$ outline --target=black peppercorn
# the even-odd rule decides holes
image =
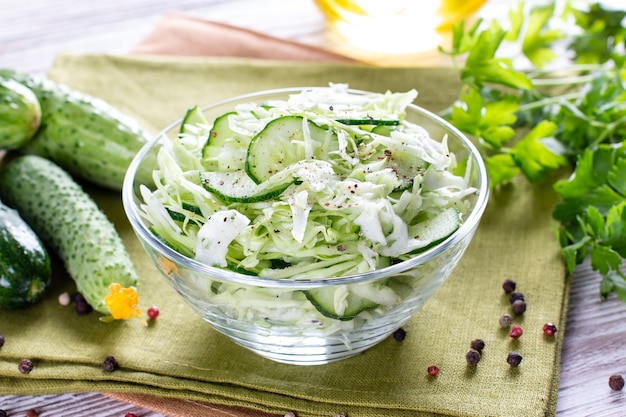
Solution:
[[[510,292],[509,300],[510,304],[513,304],[516,300],[520,300],[525,301],[525,299],[523,293],[519,292],[512,292],[511,294]]]
[[[510,279],[506,279],[503,283],[502,286],[506,294],[509,294],[516,290],[516,282]]]
[[[0,348],[4,345],[5,341],[5,339],[4,335],[0,334]]]
[[[74,302],[74,305],[76,313],[80,315],[85,315],[90,313],[93,309],[88,303],[84,297],[80,293],[76,293],[73,298]]]
[[[527,307],[525,301],[519,299],[514,301],[511,305],[511,309],[513,313],[517,315],[521,315],[525,312]]]
[[[108,372],[112,372],[116,370],[118,366],[118,364],[116,360],[113,356],[107,356],[103,362],[103,366],[105,371]]]
[[[485,342],[481,339],[475,339],[471,341],[470,346],[473,349],[477,350],[478,352],[482,352],[485,346]]]
[[[480,352],[475,349],[471,349],[467,352],[466,356],[466,360],[468,365],[472,366],[476,366],[480,360],[481,356]]]
[[[621,375],[615,374],[610,376],[609,381],[609,385],[612,390],[622,390],[624,387],[625,383],[624,379]]]
[[[517,352],[510,352],[507,358],[507,363],[512,367],[518,367],[522,360],[522,356]]]
[[[402,328],[400,328],[393,332],[393,336],[395,340],[399,341],[403,341],[404,340],[406,336],[406,331]]]
[[[20,360],[18,367],[19,371],[24,374],[28,374],[32,371],[33,367],[33,362],[29,359],[25,359]]]
[[[8,417],[8,415],[6,411],[4,410],[0,410],[0,417]]]

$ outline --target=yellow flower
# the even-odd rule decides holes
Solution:
[[[136,317],[141,318],[142,312],[137,308],[138,300],[138,294],[135,288],[131,287],[127,288],[123,288],[119,283],[112,283],[108,288],[112,293],[104,298],[104,302],[112,315],[101,318],[103,321],[120,320],[127,320]]]

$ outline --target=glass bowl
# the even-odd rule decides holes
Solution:
[[[410,258],[383,268],[354,275],[325,278],[291,279],[254,276],[204,264],[173,249],[151,231],[151,225],[142,214],[142,188],[155,188],[151,173],[156,167],[158,150],[179,134],[182,118],[161,131],[139,152],[128,169],[123,187],[123,205],[131,225],[150,258],[177,293],[212,327],[238,344],[264,357],[278,362],[301,365],[317,365],[351,357],[377,344],[405,324],[441,286],[453,270],[471,241],[487,203],[489,190],[485,166],[476,148],[463,134],[438,116],[411,103],[406,110],[406,119],[424,127],[434,139],[446,137],[449,150],[466,169],[465,179],[476,190],[467,197],[467,210],[463,222],[457,230],[443,241]],[[354,292],[361,294],[368,289],[382,288],[391,293],[394,302],[369,306],[351,318],[331,318],[319,311],[305,294],[344,294]],[[310,88],[302,87],[259,92],[218,102],[202,109],[202,114],[208,122],[244,103],[261,103],[281,99]],[[355,94],[367,94],[361,91],[348,90]]]

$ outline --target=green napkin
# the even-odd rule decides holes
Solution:
[[[358,356],[328,365],[304,367],[274,363],[243,349],[210,328],[177,295],[149,261],[126,220],[118,193],[94,189],[89,190],[119,229],[140,275],[140,296],[143,310],[156,303],[162,314],[146,328],[138,322],[101,323],[96,313],[79,317],[72,308],[59,305],[56,297],[61,293],[75,288],[57,261],[52,288],[44,300],[32,308],[16,311],[0,311],[0,331],[7,341],[0,351],[0,394],[41,394],[90,391],[127,392],[237,406],[280,414],[293,410],[300,417],[346,413],[350,416],[553,416],[558,389],[559,361],[569,281],[551,227],[550,213],[557,197],[549,187],[518,181],[494,192],[472,244],[451,277],[406,326],[407,337],[401,342],[391,337]],[[59,55],[48,77],[113,103],[155,132],[183,114],[187,107],[261,89],[343,82],[354,88],[377,91],[417,89],[420,94],[416,103],[437,112],[447,107],[457,95],[459,88],[454,71],[443,68],[375,68],[342,64],[291,63],[242,59],[127,57],[95,55]],[[520,339],[513,339],[499,325],[499,317],[511,309],[500,284],[507,278],[515,279],[529,306],[524,315],[513,319],[526,331]],[[486,345],[480,363],[474,368],[466,365],[465,355],[473,338],[482,338]],[[26,356],[35,362],[33,371],[27,375],[19,374],[17,363]],[[518,351],[524,357],[520,367],[512,368],[505,362],[509,351]],[[108,374],[101,364],[109,354],[116,358],[121,368]],[[560,329],[556,337],[544,337],[541,326],[550,320]],[[425,369],[433,363],[442,369],[436,377],[429,377]]]

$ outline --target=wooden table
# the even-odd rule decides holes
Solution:
[[[126,53],[130,47],[149,33],[162,14],[169,11],[188,12],[207,19],[243,26],[275,36],[319,46],[324,38],[324,20],[310,0],[110,0],[99,2],[87,0],[26,0],[18,1],[0,0],[0,67],[45,74],[58,52],[91,52]],[[557,416],[626,416],[626,391],[611,391],[608,386],[608,377],[614,373],[626,374],[626,352],[623,347],[626,337],[626,303],[612,297],[603,302],[599,296],[599,276],[591,272],[589,265],[582,265],[572,279],[566,330],[562,354],[561,373],[557,411]],[[161,414],[116,401],[97,393],[36,396],[0,396],[0,408],[9,411],[10,415],[23,416],[27,409],[36,408],[42,416],[122,416],[129,411],[147,417],[157,417]],[[506,11],[511,0],[491,0],[484,13],[498,16]],[[280,19],[272,18],[280,10]]]

